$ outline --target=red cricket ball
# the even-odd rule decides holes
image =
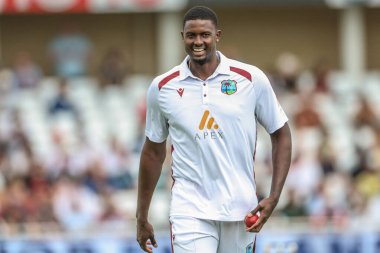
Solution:
[[[260,217],[256,214],[250,217],[246,217],[245,222],[245,223],[247,227],[248,228],[255,224],[259,218]]]

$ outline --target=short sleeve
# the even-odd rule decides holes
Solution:
[[[260,70],[256,69],[253,82],[254,87],[256,96],[255,114],[258,121],[266,130],[270,134],[281,128],[288,120],[286,115],[277,99],[269,80],[265,74]]]
[[[158,86],[154,81],[149,88],[147,94],[147,104],[146,123],[145,134],[152,142],[161,143],[167,139],[168,133],[168,126],[167,121],[160,109],[159,103],[158,98],[159,100],[159,93]]]

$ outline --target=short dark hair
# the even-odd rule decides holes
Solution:
[[[186,22],[190,20],[198,20],[196,19],[205,20],[210,20],[216,26],[214,27],[218,27],[218,19],[216,13],[211,9],[205,6],[195,6],[188,10],[184,16],[183,23],[183,27],[184,27]]]

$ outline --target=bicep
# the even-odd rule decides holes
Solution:
[[[166,140],[162,142],[155,142],[151,141],[147,136],[146,138],[142,153],[142,158],[147,159],[152,159],[157,160],[157,159],[163,162],[165,158],[166,154]]]
[[[272,145],[278,144],[282,145],[281,144],[287,145],[291,144],[291,132],[288,123],[286,122],[283,126],[272,133],[270,135],[272,143]]]

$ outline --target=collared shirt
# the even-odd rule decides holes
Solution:
[[[245,215],[257,205],[256,187],[254,175],[254,158],[257,134],[256,123],[260,123],[268,133],[273,133],[284,125],[288,119],[277,100],[269,81],[265,74],[256,67],[230,59],[218,52],[220,63],[214,73],[204,81],[194,76],[188,66],[189,56],[183,62],[166,73],[155,78],[148,91],[147,102],[146,135],[151,141],[161,143],[170,135],[172,146],[172,172],[174,181],[170,211],[170,215],[192,216],[198,218],[225,221],[235,221],[244,219]]]

